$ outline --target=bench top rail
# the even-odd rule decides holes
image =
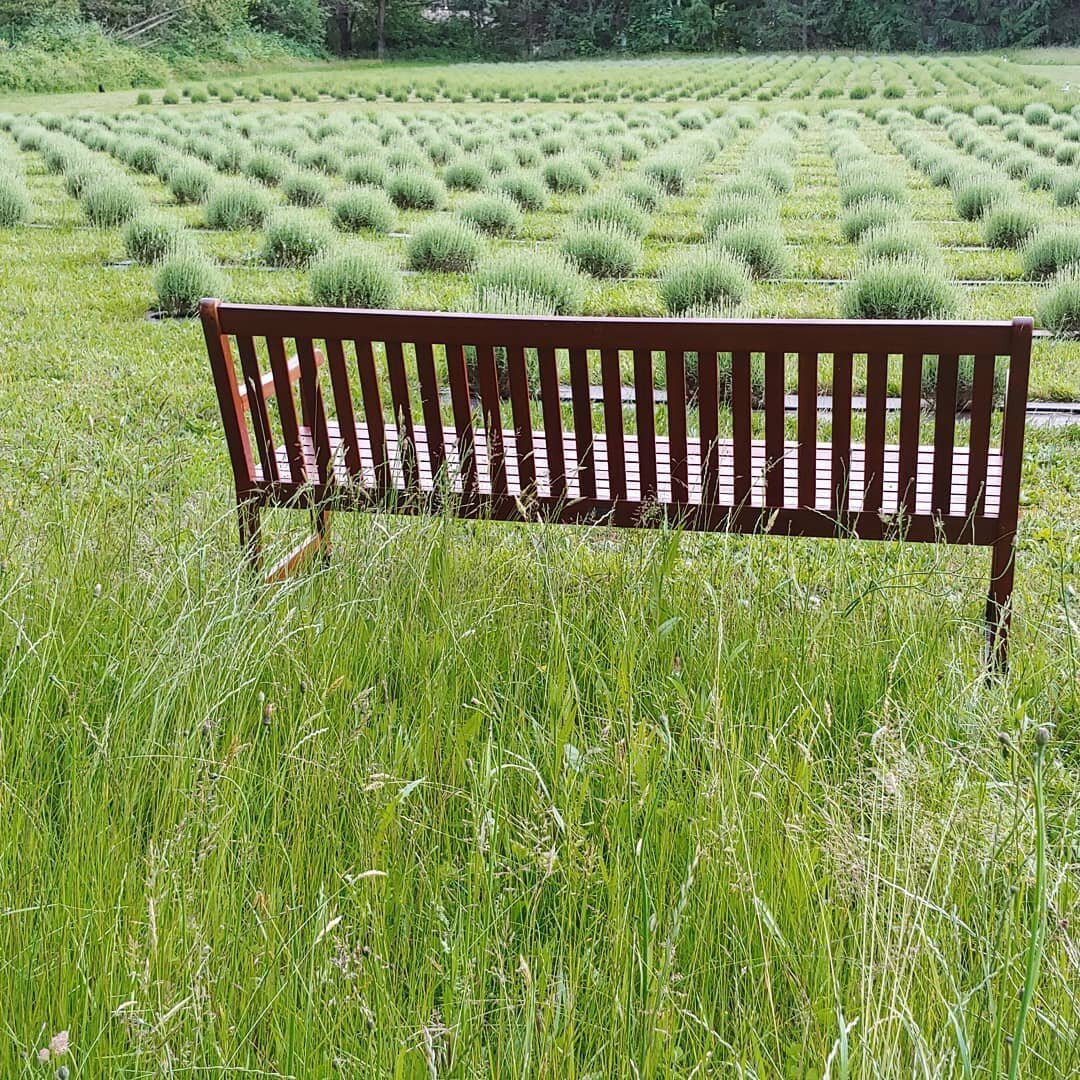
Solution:
[[[220,331],[229,335],[267,335],[455,344],[598,349],[602,348],[692,351],[706,346],[721,351],[782,351],[922,353],[929,356],[951,348],[961,354],[1011,355],[1025,330],[1030,337],[1031,319],[1021,318],[1010,321],[914,321],[798,319],[706,319],[491,315],[444,312],[397,311],[231,304],[219,303],[217,309]]]
[[[628,521],[655,508],[710,529],[742,520],[768,524],[771,514],[784,530],[820,535],[822,517],[854,523],[863,533],[883,533],[882,519],[895,515],[921,522],[913,533],[930,540],[938,529],[980,544],[1017,519],[1032,321],[985,322],[533,317],[236,305],[206,300],[201,314],[239,494],[259,492],[283,501],[350,494],[365,500],[454,492],[467,513],[515,518],[530,504],[568,521],[608,512]],[[970,400],[963,416],[954,407],[961,375],[970,380]],[[826,382],[832,391],[832,412],[821,409],[819,395]],[[889,383],[900,383],[899,408],[887,406]],[[784,393],[795,387],[796,416],[787,416]],[[854,388],[864,387],[865,409],[853,409]],[[662,402],[652,391],[660,383],[667,391]],[[1001,375],[1008,385],[999,407]],[[936,402],[927,415],[924,396]]]

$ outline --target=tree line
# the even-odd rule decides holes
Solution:
[[[694,52],[722,50],[779,51],[848,48],[879,51],[978,50],[1066,43],[1080,39],[1080,4],[1075,0],[768,0],[530,0],[0,0],[0,31],[12,39],[36,27],[68,21],[92,21],[111,34],[136,34],[135,39],[195,48],[246,28],[277,34],[307,51],[338,56],[428,55],[454,59],[538,59],[625,53],[642,54],[674,50]]]

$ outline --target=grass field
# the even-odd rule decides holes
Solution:
[[[1011,674],[987,681],[979,659],[988,556],[955,549],[509,526],[339,515],[331,565],[255,596],[238,563],[225,449],[198,325],[189,319],[147,320],[161,266],[136,262],[161,234],[164,254],[193,256],[233,300],[308,301],[320,258],[344,249],[379,263],[406,308],[483,308],[482,274],[493,262],[569,252],[583,312],[665,314],[665,272],[688,253],[747,243],[709,225],[725,198],[746,196],[759,249],[775,256],[736,309],[749,314],[835,316],[873,256],[845,236],[845,214],[869,199],[945,288],[957,315],[999,318],[1039,312],[1051,288],[1026,247],[985,244],[993,208],[1023,208],[1035,230],[1080,231],[1074,101],[1024,62],[988,58],[751,58],[538,67],[357,70],[261,80],[228,102],[195,85],[180,104],[59,100],[0,102],[0,184],[30,207],[0,242],[0,1076],[441,1076],[1070,1077],[1080,1069],[1077,722],[1080,692],[1080,427],[1028,432]],[[458,270],[431,269],[416,235],[448,225],[507,181],[541,194],[537,209],[515,203],[509,236],[480,235]],[[1046,400],[1080,397],[1080,341],[1061,333],[1036,341],[1032,394]],[[615,203],[629,259],[614,277],[598,276],[572,236]],[[208,227],[221,186],[255,196],[264,216],[240,228]],[[392,216],[352,233],[334,208],[361,189]],[[402,176],[433,181],[437,209],[403,206]],[[272,544],[286,548],[297,524],[272,519]],[[64,1030],[71,1048],[40,1062],[39,1051]],[[125,218],[158,226],[132,239]],[[201,194],[179,206],[185,174]],[[967,201],[988,189],[986,215]]]

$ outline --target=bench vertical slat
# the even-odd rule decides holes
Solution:
[[[697,353],[698,375],[698,405],[700,440],[700,456],[702,464],[702,504],[707,505],[719,504],[719,438],[718,415],[719,405],[718,362],[715,350]]]
[[[507,358],[512,410],[515,433],[515,446],[520,490],[527,496],[535,492],[535,463],[529,386],[525,352],[521,345],[507,346]]]
[[[993,397],[996,357],[992,355],[978,355],[973,358],[973,377],[969,440],[969,459],[966,498],[966,507],[969,514],[979,517],[984,512],[988,457],[993,408]]]
[[[385,494],[390,485],[390,465],[387,451],[385,427],[373,342],[356,340],[354,344],[363,405],[371,456],[374,466],[376,491],[381,495]],[[339,423],[343,423],[339,408]]]
[[[898,510],[902,508],[909,515],[916,512],[918,491],[918,457],[922,411],[922,379],[923,357],[918,353],[904,353],[902,360],[900,422],[898,468]]]
[[[398,435],[397,443],[400,456],[405,488],[414,493],[419,492],[420,487],[413,416],[401,341],[388,341],[384,342],[386,353],[392,406]]]
[[[785,501],[785,467],[784,462],[786,426],[785,401],[785,377],[786,357],[783,352],[771,351],[765,355],[765,449],[767,470],[766,479],[766,504],[772,507],[783,508]]]
[[[300,439],[299,427],[288,363],[283,340],[276,336],[266,338],[278,409],[290,472],[290,481],[295,484],[306,483],[307,475]]]
[[[886,397],[889,354],[879,351],[867,354],[865,431],[864,448],[864,481],[863,510],[870,512],[882,511],[884,487]]]
[[[849,511],[849,497],[851,462],[852,392],[852,376],[853,360],[851,352],[833,354],[831,439],[832,444],[831,467],[831,510],[839,515]]]
[[[741,350],[731,353],[731,393],[734,489],[734,505],[739,506],[749,505],[751,488],[751,420],[750,355],[748,351]]]
[[[689,499],[687,429],[687,403],[685,370],[683,354],[676,350],[667,350],[665,362],[665,375],[666,379],[671,483],[671,502],[684,505]]]
[[[641,503],[655,501],[657,494],[657,482],[654,395],[653,362],[651,350],[634,348],[633,358],[639,477]]]
[[[497,366],[493,346],[476,346],[479,385],[484,431],[486,437],[491,485],[494,494],[506,494],[507,487]]]
[[[254,480],[254,467],[247,427],[244,417],[228,335],[222,333],[219,300],[207,298],[200,303],[200,313],[208,355],[238,493],[245,493]]]
[[[1021,484],[1030,365],[1032,326],[1030,319],[1017,318],[1013,320],[1011,349],[1003,415],[1001,445],[1002,470],[999,515],[1005,536],[1016,529]]]
[[[417,368],[420,387],[421,403],[425,426],[430,470],[433,482],[437,480],[439,473],[444,467],[446,456],[438,385],[431,342],[417,341],[415,347]]]
[[[362,479],[362,467],[354,411],[342,341],[335,339],[329,339],[325,341],[332,393],[341,438],[345,451],[345,464],[350,477]],[[359,357],[360,346],[357,342],[356,348]]]
[[[577,472],[580,497],[593,499],[596,495],[596,479],[594,439],[592,420],[587,352],[584,346],[572,346],[569,355],[572,405],[577,463]]]
[[[317,472],[320,484],[326,485],[332,478],[331,467],[332,459],[325,406],[318,379],[318,366],[312,339],[298,336],[296,343],[300,369],[300,392],[302,413],[305,425],[309,427],[314,449]]]
[[[952,491],[952,474],[954,451],[958,369],[958,358],[956,354],[943,354],[938,357],[936,388],[931,508],[935,513],[949,514]]]
[[[627,496],[622,403],[622,388],[618,350],[604,347],[601,351],[601,362],[608,472],[611,500],[625,500]]]
[[[562,499],[566,492],[566,472],[558,369],[554,347],[544,345],[538,351],[541,399],[545,446],[551,498]]]
[[[797,397],[798,405],[797,428],[798,450],[798,499],[801,506],[812,507],[816,505],[816,471],[818,404],[818,357],[816,353],[800,352],[798,359],[798,386]]]
[[[249,336],[244,335],[236,337],[246,389],[246,399],[252,419],[252,428],[264,477],[275,482],[279,480],[279,474],[269,415],[262,387],[262,377],[253,339]]]
[[[478,476],[472,415],[472,404],[464,346],[460,344],[446,344],[445,354],[456,438],[458,465],[465,499],[474,499],[478,491]]]

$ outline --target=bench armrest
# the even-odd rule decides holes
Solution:
[[[275,395],[275,386],[272,372],[267,372],[261,377],[260,386],[263,399],[268,400]],[[300,378],[301,370],[298,356],[294,355],[289,358],[288,367],[289,383],[293,384]],[[242,383],[238,383],[237,390],[242,406],[246,409],[251,408],[248,399],[248,387]],[[322,350],[315,349],[314,354],[317,367],[321,367],[325,359]]]

